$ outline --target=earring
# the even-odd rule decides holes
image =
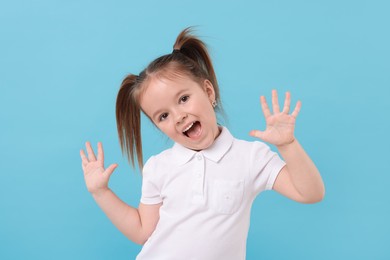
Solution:
[[[214,100],[212,103],[213,108],[215,108],[217,106],[217,102]]]

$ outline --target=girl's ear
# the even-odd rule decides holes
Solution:
[[[204,83],[203,86],[204,90],[208,97],[210,101],[211,102],[215,101],[215,93],[213,85],[210,81],[206,79],[205,81],[204,79]]]

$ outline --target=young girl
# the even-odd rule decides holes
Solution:
[[[245,259],[247,237],[249,226],[251,206],[256,196],[263,191],[272,189],[293,200],[304,203],[314,203],[322,200],[324,193],[324,185],[316,167],[300,145],[294,135],[295,121],[301,106],[299,101],[290,115],[290,93],[286,93],[284,108],[280,111],[276,90],[272,92],[272,113],[262,95],[261,104],[267,125],[265,131],[253,130],[249,134],[276,146],[284,161],[263,142],[251,142],[235,139],[227,128],[219,125],[216,118],[216,111],[221,105],[218,84],[210,58],[204,43],[190,33],[190,29],[185,29],[178,36],[172,53],[158,58],[138,75],[130,75],[125,78],[118,93],[116,108],[116,113],[120,144],[134,166],[136,158],[143,173],[142,197],[138,208],[131,207],[119,199],[108,187],[109,178],[118,165],[114,164],[105,169],[102,144],[98,142],[98,153],[96,157],[90,143],[86,143],[87,157],[82,149],[80,153],[87,188],[98,204],[120,231],[133,241],[144,246],[136,259],[204,259]],[[149,159],[143,167],[140,122],[141,111],[164,133],[175,142],[174,146]]]

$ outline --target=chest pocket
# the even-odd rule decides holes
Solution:
[[[220,213],[225,214],[232,214],[236,212],[239,208],[241,204],[243,198],[244,190],[244,180],[215,180],[212,188],[211,195],[212,193],[211,200],[211,207]]]

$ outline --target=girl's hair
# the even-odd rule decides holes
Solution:
[[[116,112],[117,128],[122,152],[126,154],[129,161],[135,166],[135,157],[137,157],[138,166],[142,169],[143,165],[142,144],[141,137],[141,108],[139,103],[139,99],[150,79],[154,77],[170,77],[185,76],[189,77],[196,82],[202,84],[204,80],[209,80],[213,85],[218,109],[222,112],[219,89],[218,84],[212,63],[205,44],[202,41],[192,34],[192,29],[190,27],[185,29],[179,34],[173,47],[173,53],[164,55],[156,59],[147,66],[138,76],[130,74],[123,80],[118,93],[116,103]]]

